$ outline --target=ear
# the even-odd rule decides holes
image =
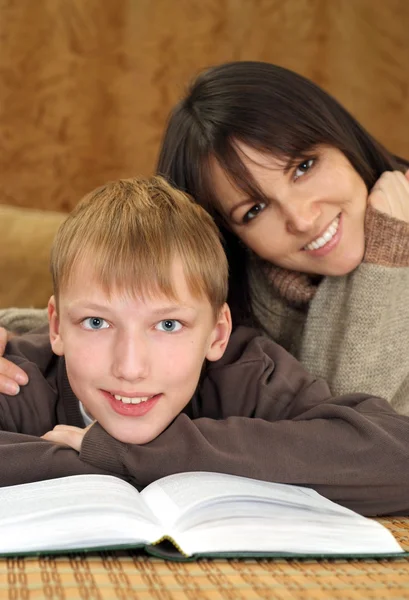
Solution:
[[[48,303],[48,311],[49,329],[50,341],[52,349],[55,354],[62,357],[64,353],[63,348],[63,342],[60,335],[60,325],[59,318],[57,313],[55,297],[52,295]]]
[[[205,357],[211,361],[219,360],[223,355],[227,346],[230,336],[232,328],[231,314],[228,306],[226,302],[221,309],[215,325],[211,335],[209,347]]]

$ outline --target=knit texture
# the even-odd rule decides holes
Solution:
[[[9,331],[20,334],[34,330],[46,324],[48,320],[47,315],[47,309],[23,308],[11,308],[7,309],[0,309],[0,326],[4,327]]]
[[[310,372],[329,381],[332,393],[339,395],[356,392],[368,393],[386,398],[397,411],[409,415],[409,354],[408,349],[409,325],[409,225],[368,207],[365,225],[366,248],[363,262],[351,273],[343,277],[325,277],[315,286],[305,274],[293,273],[274,267],[269,269],[253,257],[249,263],[249,281],[254,311],[264,332],[296,356]]]

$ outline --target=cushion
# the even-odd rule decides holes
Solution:
[[[66,213],[32,209],[0,205],[0,308],[15,307],[30,307],[45,308],[52,291],[52,284],[49,269],[49,258],[50,250],[56,231],[67,215]]]

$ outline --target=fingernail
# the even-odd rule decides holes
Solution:
[[[20,391],[20,387],[16,384],[18,383],[14,383],[10,382],[12,383],[7,383],[5,387],[6,387],[6,393],[9,395],[15,395],[19,393]]]
[[[15,378],[19,385],[25,385],[28,383],[28,379],[27,375],[23,374],[16,374]]]

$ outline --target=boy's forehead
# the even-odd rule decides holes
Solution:
[[[83,260],[72,269],[66,283],[60,288],[59,295],[60,304],[78,305],[89,304],[102,307],[111,305],[116,302],[132,302],[143,305],[149,305],[159,313],[162,306],[175,309],[179,307],[194,309],[204,303],[210,306],[210,302],[204,294],[198,296],[192,294],[187,281],[183,263],[178,257],[171,261],[171,265],[168,275],[172,289],[167,293],[161,289],[159,281],[150,273],[142,274],[138,281],[130,280],[118,282],[114,275],[108,283],[104,284],[101,275],[92,264],[92,260]]]

